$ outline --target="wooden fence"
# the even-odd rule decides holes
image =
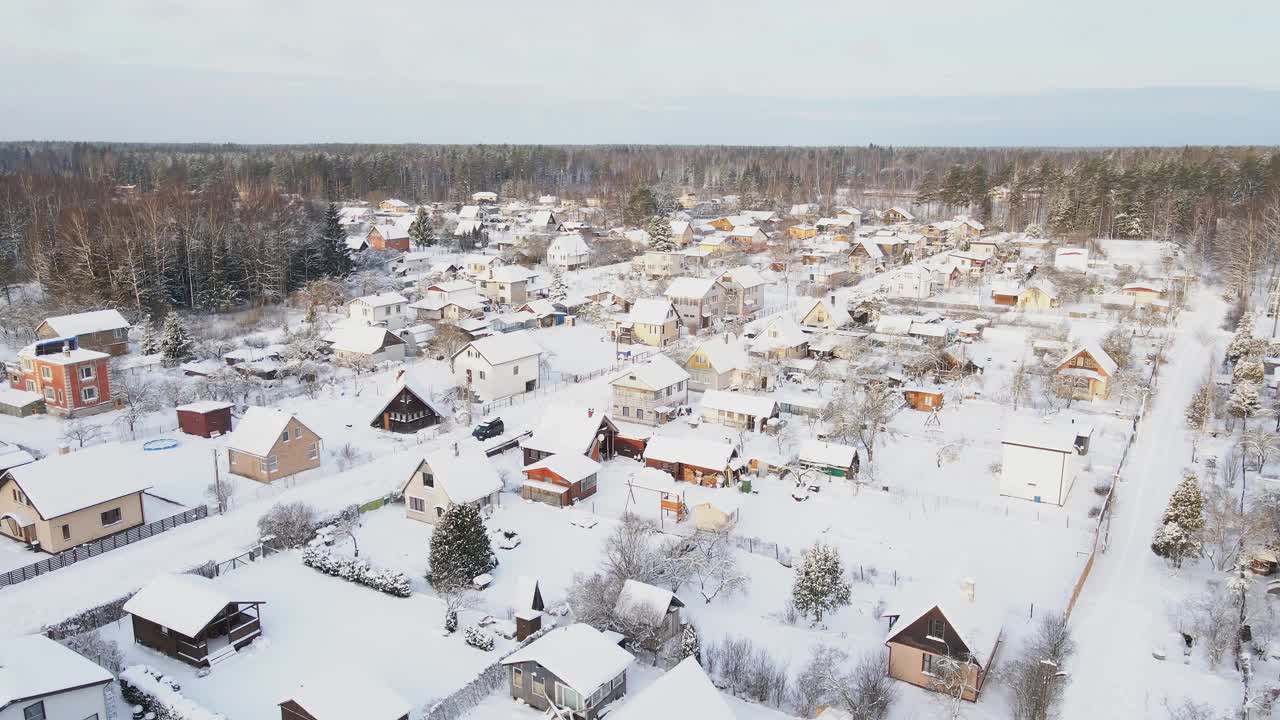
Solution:
[[[34,563],[0,574],[0,588],[18,584],[76,563],[163,533],[185,524],[208,517],[208,506],[200,506],[183,513],[129,529],[67,550]]]

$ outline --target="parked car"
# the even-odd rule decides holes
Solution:
[[[483,440],[502,435],[505,431],[503,420],[500,418],[494,418],[478,424],[471,435],[478,440]]]

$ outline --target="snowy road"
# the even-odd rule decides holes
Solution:
[[[1184,420],[1184,409],[1208,369],[1211,353],[1195,339],[1199,329],[1216,330],[1226,306],[1209,292],[1202,292],[1196,302],[1197,311],[1183,313],[1159,381],[1157,395],[1141,426],[1119,488],[1109,550],[1096,560],[1092,574],[1076,606],[1072,622],[1079,649],[1071,664],[1072,680],[1066,692],[1063,718],[1165,718],[1164,697],[1176,702],[1189,695],[1206,702],[1200,691],[1215,695],[1230,692],[1221,679],[1180,663],[1167,616],[1170,570],[1149,550],[1150,539],[1171,491],[1190,460],[1190,441]],[[1170,660],[1159,662],[1150,653],[1157,644],[1170,648]]]

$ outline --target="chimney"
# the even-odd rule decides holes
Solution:
[[[976,597],[976,581],[972,578],[964,578],[961,582],[961,589],[962,591],[970,602],[974,601]]]
[[[63,343],[62,352],[65,357],[69,357],[71,353],[71,343],[68,341]]]
[[[592,417],[594,416],[594,409],[592,408],[588,408],[587,413],[587,417],[591,418]]]
[[[519,611],[515,613],[516,626],[516,642],[522,642],[530,636],[540,630],[542,625],[542,613],[536,610],[530,609]]]

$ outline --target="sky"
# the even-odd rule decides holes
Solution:
[[[1280,3],[1270,0],[1037,2],[1030,0],[915,0],[912,4],[850,0],[621,1],[396,0],[0,0],[0,140],[59,139],[154,142],[688,143],[798,145],[1081,145],[1280,144],[1280,47],[1272,33],[1280,24]]]

